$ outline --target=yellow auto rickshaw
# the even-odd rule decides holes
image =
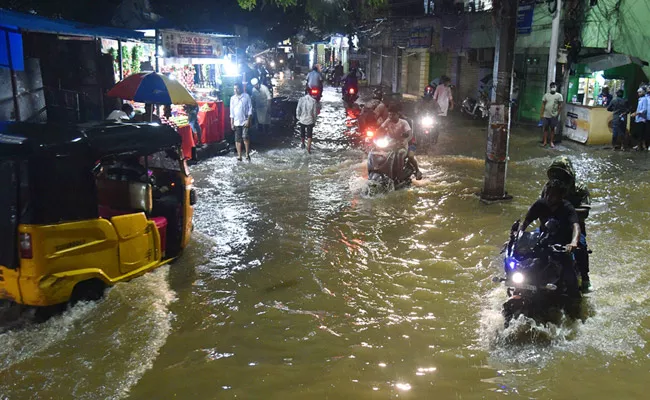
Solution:
[[[192,187],[193,180],[180,153],[181,137],[168,126],[153,124],[106,123],[91,125],[64,126],[48,124],[6,123],[0,125],[0,272],[0,299],[31,306],[49,306],[77,300],[98,299],[106,287],[135,278],[162,265],[179,256],[190,240],[195,193]]]

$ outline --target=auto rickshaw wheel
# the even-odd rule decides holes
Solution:
[[[70,299],[70,303],[73,305],[80,301],[96,301],[102,298],[103,295],[106,288],[106,284],[99,279],[91,279],[83,281],[76,284],[72,292]]]

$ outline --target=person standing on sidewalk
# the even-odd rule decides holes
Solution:
[[[231,127],[235,134],[235,144],[237,152],[237,160],[242,162],[241,145],[242,140],[243,140],[246,152],[246,158],[250,163],[250,147],[249,128],[251,124],[252,116],[252,103],[249,95],[243,91],[243,85],[237,82],[234,86],[234,90],[235,94],[231,97],[230,104],[230,113]]]
[[[547,145],[548,132],[550,131],[550,139],[549,143],[551,148],[554,148],[554,141],[555,131],[558,124],[558,118],[561,111],[563,100],[563,96],[559,93],[557,93],[557,87],[555,82],[551,82],[549,86],[550,91],[544,95],[542,102],[540,117],[543,122],[543,147]]]
[[[640,151],[648,149],[647,142],[647,137],[648,103],[648,98],[646,95],[646,88],[641,87],[637,90],[638,98],[637,110],[630,116],[635,118],[635,133],[634,135],[638,141],[638,145],[634,148]]]
[[[318,109],[318,103],[316,99],[317,95],[312,93],[309,89],[306,89],[306,94],[299,99],[296,110],[296,117],[299,124],[301,139],[301,148],[305,148],[305,138],[307,138],[307,150],[310,155],[311,153],[311,147],[313,134],[313,130],[319,110]]]
[[[624,97],[624,91],[620,88],[616,93],[617,97],[609,103],[607,110],[613,113],[612,124],[612,130],[613,134],[612,139],[612,145],[616,151],[621,148],[621,146],[625,147],[626,143],[626,136],[627,114],[629,110],[629,106],[627,101]]]

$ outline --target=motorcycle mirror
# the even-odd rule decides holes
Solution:
[[[505,281],[505,279],[500,277],[495,276],[493,277],[492,278],[492,282],[495,283],[499,283]]]

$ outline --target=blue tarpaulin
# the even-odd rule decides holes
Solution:
[[[35,15],[16,12],[0,9],[0,28],[7,28],[16,31],[37,32],[66,35],[99,37],[103,38],[129,40],[130,39],[140,40],[144,38],[144,33],[131,30],[117,28],[96,26],[77,22],[58,19],[51,19]]]
[[[24,71],[24,66],[23,48],[22,39],[22,35],[18,32],[0,27],[0,68],[12,68],[16,71]]]

